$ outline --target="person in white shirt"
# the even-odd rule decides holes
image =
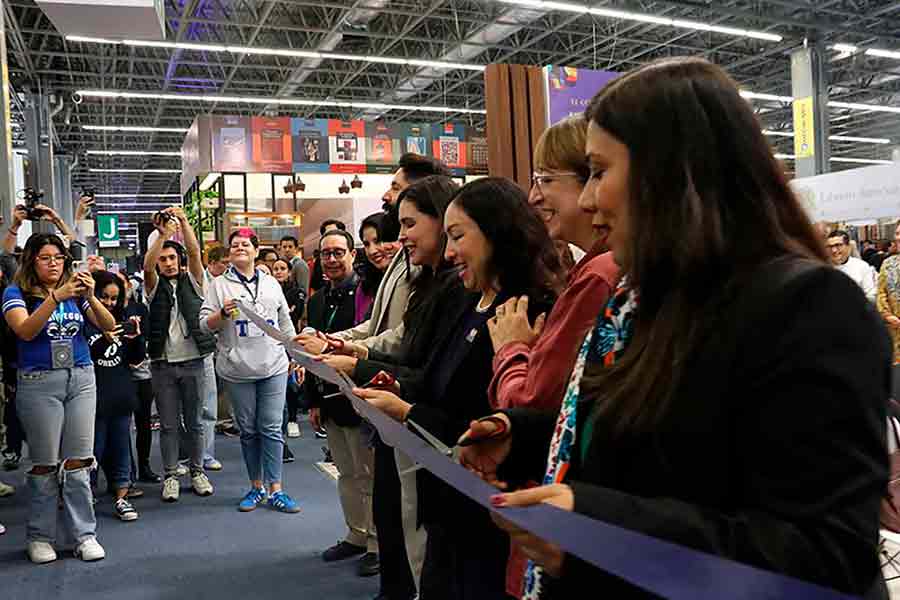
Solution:
[[[844,230],[835,230],[828,235],[826,245],[831,255],[832,264],[839,270],[846,274],[859,285],[868,299],[872,302],[876,301],[877,288],[875,271],[866,261],[850,256],[851,248],[849,234]]]

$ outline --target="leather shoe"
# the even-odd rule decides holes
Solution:
[[[361,558],[358,564],[357,574],[361,577],[370,577],[379,574],[380,570],[380,563],[378,554],[370,552],[366,552]]]
[[[366,553],[366,548],[363,546],[359,546],[351,544],[345,541],[342,541],[324,551],[322,557],[325,562],[331,562],[343,560]]]

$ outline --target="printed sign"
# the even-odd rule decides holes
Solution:
[[[119,229],[119,216],[116,214],[97,214],[97,233],[99,247],[118,247],[120,244]]]
[[[488,175],[488,148],[487,139],[484,131],[470,131],[467,142],[467,158],[466,175]]]
[[[293,167],[295,172],[303,172],[326,173],[330,171],[329,158],[329,142],[328,119],[305,120],[294,117],[291,121],[291,127],[293,146]]]
[[[251,138],[251,125],[249,117],[233,116],[217,116],[212,118],[211,134],[212,140],[212,168],[214,172],[245,172],[252,169],[251,156],[252,145]]]
[[[287,117],[252,117],[252,160],[256,171],[261,172],[292,172],[292,159],[291,119]]]
[[[335,173],[365,173],[366,167],[365,124],[363,121],[351,121],[329,120],[329,143],[331,171]]]
[[[810,158],[815,156],[815,144],[813,102],[812,96],[793,100],[794,145],[794,151],[796,159],[805,158]]]
[[[401,153],[413,153],[425,156],[432,156],[431,137],[431,124],[409,123],[404,123],[397,126],[400,132]]]
[[[547,84],[548,118],[551,125],[573,115],[582,114],[591,100],[598,91],[620,74],[615,72],[594,70],[571,67],[550,66],[544,67]]]
[[[465,176],[467,152],[465,137],[465,125],[461,123],[449,123],[434,125],[432,130],[433,140],[433,156],[446,164],[455,176]]]
[[[382,121],[378,121],[371,123],[366,123],[366,147],[367,171],[371,173],[391,173],[395,171],[398,160],[402,153],[400,140],[394,127]]]

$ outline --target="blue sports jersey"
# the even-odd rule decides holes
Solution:
[[[92,362],[89,347],[83,334],[84,322],[84,313],[90,308],[87,300],[81,298],[81,307],[74,297],[59,304],[39,334],[32,341],[24,341],[17,338],[18,356],[18,368],[25,371],[46,370],[52,369],[51,350],[51,340],[60,340],[71,339],[73,346],[74,365],[79,366],[91,366]],[[10,310],[16,308],[25,308],[30,314],[35,311],[43,300],[35,299],[31,301],[31,306],[27,305],[20,289],[17,285],[11,285],[4,291],[2,308],[4,315]]]

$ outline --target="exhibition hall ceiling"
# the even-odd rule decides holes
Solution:
[[[59,146],[80,156],[75,185],[94,184],[106,190],[157,194],[178,192],[178,174],[162,172],[111,173],[91,170],[178,170],[180,149],[185,132],[197,114],[281,115],[346,119],[383,117],[395,121],[440,122],[451,119],[480,127],[484,121],[483,65],[500,62],[536,65],[557,65],[623,71],[664,56],[703,56],[723,66],[745,90],[766,96],[751,99],[766,130],[779,154],[791,155],[790,54],[807,40],[820,39],[828,49],[828,80],[831,114],[832,156],[854,159],[887,160],[900,138],[900,2],[885,0],[773,0],[604,2],[587,4],[522,0],[165,0],[167,44],[152,45],[111,38],[86,40],[61,35],[33,0],[4,0],[10,78],[15,92],[30,90],[57,93],[66,103],[55,119]],[[167,128],[172,131],[112,131],[85,127]],[[161,154],[128,156],[85,153],[121,150]],[[107,97],[87,95],[71,101],[78,90],[101,90]],[[834,170],[864,164],[833,160]],[[211,95],[221,97],[215,101],[195,99]]]

